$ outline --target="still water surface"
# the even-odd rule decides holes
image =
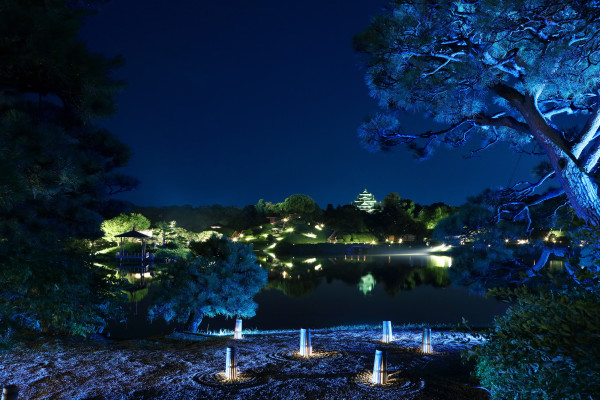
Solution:
[[[453,261],[448,256],[406,255],[365,256],[320,258],[296,258],[284,261],[278,260],[262,261],[270,269],[268,285],[254,298],[258,305],[256,317],[244,320],[244,329],[270,330],[275,329],[322,328],[342,325],[377,324],[384,320],[391,320],[394,324],[411,323],[439,323],[458,324],[464,318],[475,326],[489,325],[495,315],[503,313],[507,307],[504,303],[469,293],[468,289],[452,285],[448,276],[448,269]],[[145,316],[152,296],[152,278],[145,278],[146,289],[142,289],[129,305],[129,318],[126,324],[111,323],[109,327],[112,336],[122,338],[141,337],[170,332],[176,327],[160,321],[148,322]],[[233,329],[234,320],[217,317],[203,320],[200,330]],[[137,279],[132,274],[128,279]]]

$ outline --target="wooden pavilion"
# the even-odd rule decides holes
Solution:
[[[146,240],[152,238],[150,236],[138,231],[136,231],[134,227],[131,231],[120,234],[114,236],[121,239],[120,240],[121,251],[117,253],[116,257],[119,259],[119,265],[122,266],[124,260],[140,260],[141,266],[144,266],[144,260],[152,258],[150,254],[146,252]],[[125,250],[125,238],[130,238],[136,240],[141,240],[141,253],[132,252],[134,253],[127,253]]]

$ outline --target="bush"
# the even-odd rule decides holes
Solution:
[[[373,234],[369,233],[353,233],[352,236],[352,240],[353,242],[364,243],[369,243],[376,240],[377,239]]]
[[[510,307],[505,315],[496,319],[489,341],[474,351],[477,359],[476,373],[481,381],[482,386],[488,389],[493,399],[593,399],[600,391],[600,317],[600,294],[578,288],[534,294],[523,288],[510,292],[517,297],[517,304]]]
[[[175,260],[180,260],[185,259],[190,256],[190,250],[186,248],[180,248],[172,249],[166,248],[162,248],[155,251],[155,259],[160,260],[168,259]]]

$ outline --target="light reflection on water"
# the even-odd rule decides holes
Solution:
[[[260,259],[261,264],[270,270],[268,285],[255,297],[258,307],[256,316],[244,321],[244,329],[297,329],[301,327],[321,328],[339,325],[366,324],[376,324],[384,320],[392,320],[394,324],[403,323],[442,323],[457,324],[464,318],[476,325],[489,325],[495,315],[504,312],[506,305],[497,301],[470,294],[467,289],[453,286],[448,277],[448,268],[452,266],[452,258],[445,256],[417,253],[329,257],[293,258],[284,260]],[[111,326],[118,336],[136,337],[173,331],[174,326],[155,321],[152,325],[145,319],[145,312],[150,304],[152,293],[152,278],[149,274],[140,275],[135,273],[126,275],[131,282],[139,284],[139,291],[131,295],[130,315],[127,328]],[[221,317],[203,320],[200,330],[232,329],[234,320]]]

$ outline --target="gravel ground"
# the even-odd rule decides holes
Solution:
[[[38,338],[25,341],[11,350],[0,352],[0,383],[19,385],[19,399],[214,399],[340,399],[382,400],[389,399],[489,399],[487,394],[470,376],[472,366],[462,364],[460,352],[470,346],[481,343],[481,339],[468,334],[452,332],[432,332],[433,354],[420,353],[421,332],[417,330],[395,331],[393,343],[382,344],[380,330],[349,329],[337,331],[312,331],[313,358],[298,357],[299,332],[287,332],[246,334],[242,340],[235,340],[230,337],[205,337],[183,334],[146,340],[104,342],[57,338]],[[390,384],[383,386],[374,386],[369,381],[376,349],[387,349]],[[226,347],[237,347],[241,379],[232,383],[223,380]]]

